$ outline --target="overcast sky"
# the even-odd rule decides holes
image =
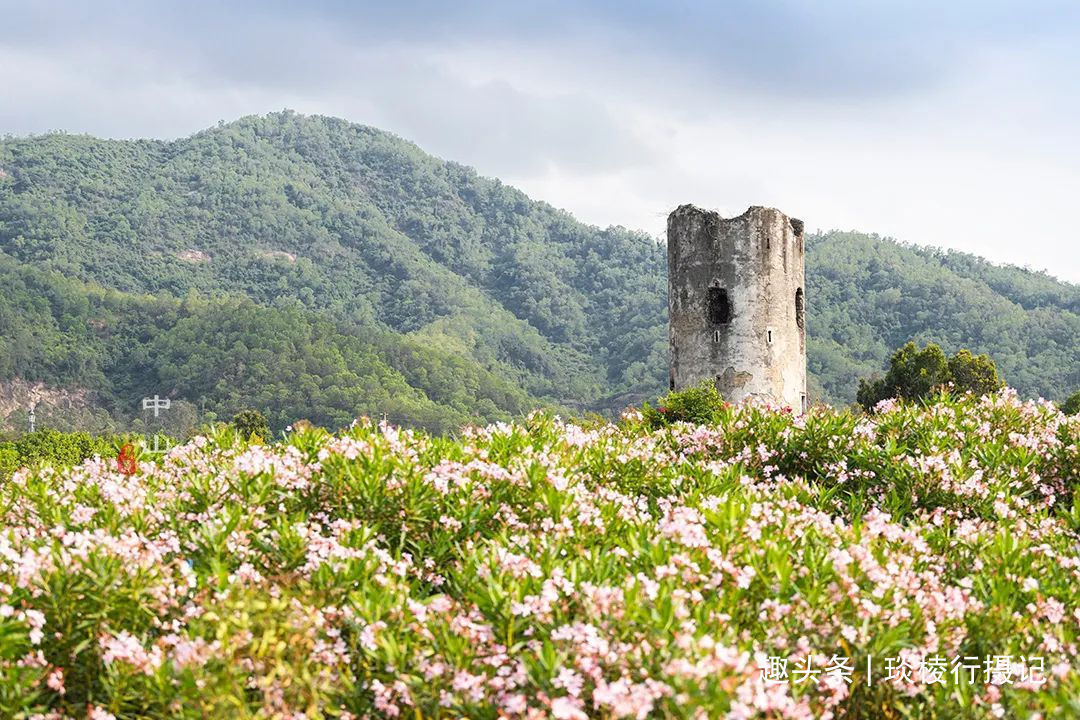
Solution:
[[[1080,281],[1080,10],[1075,0],[932,0],[644,2],[584,0],[542,3],[501,0],[357,2],[65,2],[0,0],[0,133],[81,132],[117,138],[185,136],[219,121],[286,108],[338,116],[396,132],[436,155],[468,164],[598,225],[619,224],[661,235],[667,212],[687,201],[734,215],[752,204],[773,205],[817,228],[859,229],[913,242],[955,248]]]

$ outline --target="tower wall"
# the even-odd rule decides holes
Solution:
[[[805,299],[803,223],[775,209],[753,206],[740,216],[728,219],[691,205],[681,205],[668,217],[670,388],[681,389],[711,378],[724,398],[734,403],[750,397],[767,398],[800,411],[806,407]]]

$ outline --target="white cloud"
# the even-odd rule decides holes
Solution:
[[[913,94],[857,100],[790,98],[772,95],[729,95],[729,88],[704,82],[675,64],[636,74],[634,83],[618,83],[619,69],[592,62],[569,74],[566,60],[552,67],[526,61],[496,67],[488,54],[449,58],[446,64],[477,78],[503,77],[522,87],[562,88],[603,87],[613,115],[630,128],[651,159],[644,168],[592,172],[550,167],[544,174],[518,173],[506,178],[531,193],[597,224],[621,224],[661,235],[668,210],[687,201],[736,215],[752,204],[771,204],[805,220],[810,228],[873,231],[910,242],[959,249],[998,261],[1046,269],[1065,280],[1080,281],[1080,253],[1075,252],[1070,208],[1080,188],[1080,143],[1072,127],[1078,96],[1060,92],[1063,80],[1043,71],[1042,52],[977,53],[948,81]]]

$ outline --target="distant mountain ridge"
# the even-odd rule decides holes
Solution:
[[[240,119],[177,141],[115,141],[60,134],[0,140],[0,271],[13,281],[0,290],[0,335],[11,360],[0,364],[0,376],[91,389],[117,418],[138,392],[151,390],[199,400],[198,412],[220,416],[262,401],[278,425],[302,416],[332,424],[359,412],[396,412],[398,420],[445,429],[468,419],[492,420],[544,404],[579,412],[660,393],[666,378],[666,257],[663,247],[645,233],[583,225],[568,214],[459,164],[439,160],[392,134],[338,119],[282,113]],[[880,369],[891,349],[912,337],[992,354],[1008,381],[1026,394],[1060,398],[1080,384],[1080,288],[1039,273],[992,265],[972,256],[902,245],[873,236],[834,232],[807,238],[808,352],[813,396],[836,403],[852,401],[858,377]],[[223,303],[266,327],[242,328],[206,308]],[[306,341],[306,328],[318,328],[318,351],[297,367],[287,362]],[[258,393],[240,368],[254,364],[266,388],[290,387],[287,393]],[[55,299],[47,305],[19,295],[28,285]],[[240,392],[213,380],[228,366]],[[402,392],[377,391],[390,372]],[[112,315],[122,305],[138,322]],[[95,317],[99,327],[87,336],[86,323]]]

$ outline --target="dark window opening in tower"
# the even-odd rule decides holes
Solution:
[[[719,343],[720,341],[720,333],[719,329],[714,331],[713,339],[714,343]]]
[[[805,308],[804,293],[802,288],[797,288],[795,295],[795,316],[797,325],[800,329],[804,328],[805,322]]]
[[[711,324],[728,324],[731,320],[731,305],[728,294],[726,289],[715,287],[710,287],[708,295],[708,319]]]
[[[767,332],[767,342],[768,344],[772,344],[773,340],[773,333],[772,329],[768,329]]]

